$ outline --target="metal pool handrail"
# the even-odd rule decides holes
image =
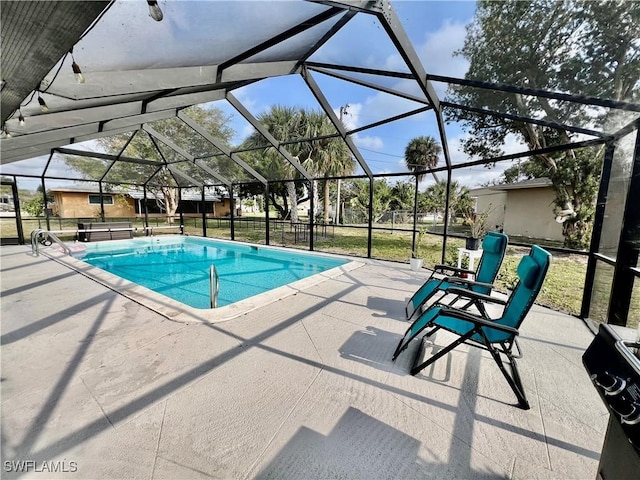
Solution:
[[[211,264],[209,272],[210,280],[210,294],[211,308],[217,308],[219,289],[219,276],[216,269],[215,264]]]
[[[57,243],[62,248],[64,252],[70,255],[72,254],[71,249],[66,245],[52,232],[42,229],[37,229],[31,232],[31,238],[32,254],[35,254],[35,256],[39,256],[39,244],[38,237],[43,235],[43,242],[48,237]]]

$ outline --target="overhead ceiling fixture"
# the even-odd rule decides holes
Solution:
[[[44,114],[45,113],[49,111],[49,108],[45,101],[40,95],[38,92],[38,102],[40,105],[41,110]]]
[[[147,1],[149,8],[150,16],[155,20],[159,22],[163,20],[163,13],[161,9],[158,4],[157,0],[147,0]]]
[[[19,124],[21,127],[25,126],[25,119],[19,108],[19,116],[18,118]]]
[[[74,73],[76,81],[80,84],[85,83],[85,79],[79,66],[75,61],[75,59],[73,55],[73,48],[68,52],[71,54],[72,62],[72,69]]]

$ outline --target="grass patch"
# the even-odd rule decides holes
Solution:
[[[584,283],[586,275],[586,257],[571,255],[564,255],[554,254],[553,258],[542,288],[536,301],[540,304],[576,315],[580,313]],[[496,281],[497,289],[505,293],[514,287],[518,280],[516,270],[521,257],[529,252],[527,248],[515,248],[509,247]]]

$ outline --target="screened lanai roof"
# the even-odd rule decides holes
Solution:
[[[95,164],[89,179],[108,182],[114,162],[130,165],[129,183],[142,185],[166,166],[179,186],[226,185],[248,182],[264,183],[293,177],[308,180],[314,177],[302,160],[288,153],[287,145],[306,139],[273,136],[258,120],[267,103],[259,99],[271,92],[282,92],[276,102],[286,105],[312,105],[328,116],[335,128],[321,135],[342,139],[357,163],[356,175],[369,176],[382,171],[395,174],[410,173],[402,161],[373,159],[366,138],[384,138],[391,123],[407,136],[398,140],[406,144],[416,132],[434,132],[444,146],[442,169],[472,165],[471,159],[451,155],[451,127],[443,121],[448,108],[562,129],[577,133],[577,147],[600,141],[639,119],[640,104],[588,97],[589,87],[577,92],[546,92],[523,86],[490,84],[484,79],[463,80],[415,47],[423,40],[406,27],[422,20],[411,14],[416,2],[362,1],[158,1],[163,20],[152,20],[147,2],[118,0],[111,2],[2,2],[2,118],[5,137],[0,140],[2,174],[74,180],[66,161]],[[283,168],[265,169],[249,165],[250,150],[218,138],[202,127],[187,106],[214,106],[240,120],[245,130],[257,132],[262,147],[276,147]],[[535,118],[523,118],[508,112],[502,99],[505,94],[519,93],[524,102],[548,101],[558,106],[580,104],[613,112],[605,123],[587,126],[566,107],[562,119],[542,112]],[[372,92],[385,108],[371,109],[370,115],[342,121],[341,110],[354,97],[341,94],[347,84],[365,95]],[[446,91],[463,85],[468,89],[495,90],[497,101],[489,105],[464,104],[446,102]],[[144,159],[127,150],[134,136],[146,146]],[[81,68],[84,83],[78,83],[72,64]],[[432,2],[434,15],[438,14],[438,2]],[[95,141],[101,138],[115,139],[107,143]]]

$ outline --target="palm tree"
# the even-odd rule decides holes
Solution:
[[[456,180],[452,180],[450,185],[449,218],[463,217],[473,210],[473,201],[467,187],[459,184]],[[447,190],[447,186],[446,181],[439,181],[429,187],[421,194],[420,201],[420,206],[430,213],[436,214],[439,213],[446,214],[445,209]]]
[[[271,173],[270,178],[278,177],[286,179],[285,183],[289,205],[290,218],[292,223],[298,222],[296,185],[294,179],[298,173],[291,163],[286,161],[276,149],[268,143],[258,131],[254,131],[244,142],[247,147],[264,146],[263,157],[265,170]],[[267,129],[272,136],[281,141],[288,140],[297,136],[300,128],[300,116],[297,108],[287,106],[273,105],[270,110],[257,116],[258,121]],[[291,144],[287,146],[287,150],[294,158],[302,155],[300,144]]]
[[[415,230],[417,222],[418,185],[425,175],[424,170],[434,168],[438,162],[438,157],[442,149],[439,143],[432,136],[420,136],[410,140],[405,149],[405,160],[407,168],[416,173],[415,185],[414,210],[414,231],[412,243],[412,248],[415,248],[416,236]],[[438,181],[437,175],[432,172],[433,177],[437,185]]]
[[[442,149],[437,140],[430,136],[422,136],[411,139],[405,149],[405,160],[407,168],[414,172],[423,172],[416,175],[418,182],[422,180],[425,175],[424,170],[434,168],[437,166]],[[431,173],[437,183],[438,179],[435,173]]]
[[[261,114],[257,118],[277,140],[284,141],[299,138],[312,139],[303,142],[288,144],[286,148],[289,153],[298,159],[305,169],[315,177],[325,177],[352,174],[355,170],[355,164],[345,143],[340,138],[326,138],[326,136],[336,133],[335,128],[327,116],[320,111],[286,106],[272,106],[268,112]],[[297,209],[297,197],[294,179],[297,175],[296,169],[282,158],[276,149],[270,145],[266,146],[266,141],[259,132],[255,131],[244,141],[247,147],[264,147],[263,156],[264,168],[272,173],[269,178],[284,178],[290,207],[290,217],[292,222],[298,222]],[[329,200],[329,182],[325,180],[324,191],[324,219],[328,222]],[[315,199],[316,191],[314,180],[310,193]]]
[[[329,177],[352,174],[357,167],[345,143],[339,138],[316,138],[305,143],[305,158],[303,165],[315,176]],[[303,119],[304,131],[303,137],[308,138],[321,137],[336,133],[335,127],[323,112],[315,110],[302,110],[301,114]],[[329,189],[329,180],[325,180],[323,189],[324,199],[324,221],[328,223],[329,217],[330,200]],[[313,190],[315,195],[315,184]]]

